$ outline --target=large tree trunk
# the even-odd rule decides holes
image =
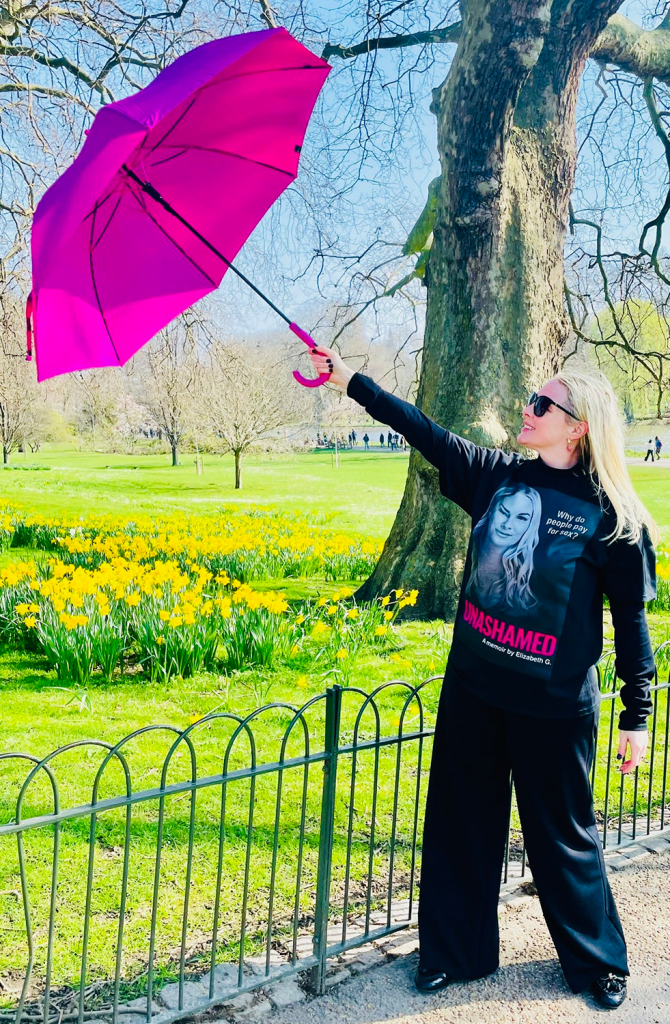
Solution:
[[[171,445],[172,459],[172,466],[175,467],[179,466],[179,456],[178,447],[175,443]]]
[[[462,34],[449,76],[434,98],[442,172],[432,247],[426,268],[427,318],[417,405],[437,422],[481,445],[514,448],[526,395],[557,371],[561,344],[568,328],[563,306],[563,249],[576,164],[575,113],[578,86],[590,46],[615,4],[594,6],[578,15],[554,2],[550,33],[543,45],[547,8],[537,4],[520,5],[513,20],[505,3],[486,5],[487,17],[482,17],[482,5],[473,0],[466,8]],[[452,617],[455,610],[470,524],[466,514],[439,494],[437,471],[413,450],[401,505],[376,570],[355,596],[365,600],[397,586],[419,589],[418,603],[407,612],[414,617]],[[579,16],[590,19],[586,26],[574,24]]]

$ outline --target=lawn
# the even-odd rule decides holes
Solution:
[[[185,454],[179,467],[172,467],[164,454],[132,456],[88,453],[44,448],[35,455],[14,455],[12,465],[0,475],[0,498],[50,514],[115,512],[125,514],[173,509],[207,511],[221,504],[271,504],[283,510],[299,506],[302,512],[312,511],[332,514],[334,527],[381,537],[387,535],[401,499],[409,455],[401,452],[344,451],[339,453],[339,469],[333,466],[330,452],[316,451],[294,456],[250,456],[243,461],[244,489],[235,491],[233,457],[204,456],[204,474],[197,475],[193,455]]]
[[[235,491],[233,456],[204,456],[204,474],[196,474],[194,455],[184,453],[180,467],[171,467],[168,454],[126,455],[80,452],[57,446],[46,446],[36,454],[14,454],[9,467],[0,475],[0,498],[50,514],[115,512],[125,514],[173,509],[206,511],[222,504],[271,504],[283,510],[298,506],[304,513],[312,510],[331,514],[334,527],[381,537],[388,535],[403,493],[409,455],[402,452],[345,450],[339,453],[339,468],[334,467],[331,452],[315,451],[298,455],[250,456],[244,460],[244,489]],[[660,525],[664,541],[670,541],[670,457],[652,465],[642,463],[629,466],[636,489]]]
[[[0,501],[50,515],[122,514],[213,511],[222,504],[266,505],[313,514],[315,531],[325,526],[382,538],[390,527],[402,495],[409,457],[401,453],[342,452],[336,469],[329,452],[247,459],[244,491],[234,491],[232,458],[206,458],[204,476],[197,475],[190,455],[175,469],[164,455],[124,456],[53,449],[20,457],[0,475]],[[58,683],[43,657],[6,648],[0,655],[0,750],[43,755],[61,745],[92,738],[112,744],[134,730],[158,723],[180,730],[212,711],[244,714],[269,701],[299,706],[324,690],[337,676],[308,660],[270,670],[204,672],[152,686],[139,671],[84,689]],[[354,802],[350,800],[351,762],[345,758],[338,778],[332,902],[334,915],[342,915],[348,855],[351,883],[346,907],[352,913],[364,906],[369,881],[374,904],[384,905],[393,846],[393,892],[406,895],[412,865],[417,765],[416,744],[407,747],[399,773],[399,798],[394,819],[396,746],[383,749],[375,772],[374,755],[360,758]],[[220,787],[198,791],[190,882],[184,876],[189,847],[190,800],[182,794],[166,801],[160,891],[156,912],[156,963],[164,976],[174,976],[186,891],[190,901],[185,935],[194,966],[211,933],[220,835]],[[247,853],[250,849],[247,952],[263,948],[276,806],[276,774],[257,779],[253,826],[249,828],[249,781],[230,785],[224,835],[220,959],[232,959],[237,953]],[[320,816],[321,764],[309,768],[304,822],[300,820],[302,769],[285,773],[274,894],[275,941],[291,929],[297,860],[302,850],[301,926],[308,927],[313,913]],[[341,740],[350,743],[362,691],[398,677],[412,683],[437,675],[425,690],[426,723],[433,724],[451,627],[437,621],[396,624],[399,652],[361,652],[344,702]],[[98,816],[92,884],[87,981],[113,976],[126,829],[122,814],[116,810]],[[89,844],[89,819],[67,822],[61,833],[57,932],[53,964],[53,984],[77,983],[81,954]],[[133,806],[123,977],[142,988],[151,920],[158,823],[156,802]],[[17,978],[25,968],[27,953],[15,839],[0,837],[0,978]],[[53,830],[43,829],[26,837],[27,876],[34,916],[37,979],[45,969]],[[62,807],[88,802],[101,751],[87,746],[62,755],[57,771]],[[129,744],[133,790],[156,786],[170,739],[166,732],[151,732]],[[670,477],[663,464],[630,467],[638,492],[659,521],[666,541],[670,539]],[[195,727],[199,776],[219,773],[230,725],[218,719]],[[345,583],[315,578],[257,581],[254,586],[283,591],[292,607],[310,595],[330,596]],[[276,760],[287,712],[274,708],[254,724],[257,763]],[[0,820],[11,821],[24,768],[5,762],[0,781]],[[382,734],[395,735],[404,697],[401,686],[385,690],[379,702]],[[603,702],[595,800],[603,802],[611,703]],[[309,711],[310,749],[323,749],[323,703]],[[23,816],[48,811],[50,796],[42,783],[29,792]],[[649,615],[655,645],[670,638],[670,615]],[[184,780],[189,770],[188,758],[178,751],[167,782]],[[120,792],[122,776],[112,768],[100,796]],[[249,747],[238,743],[230,767],[249,764]],[[374,717],[370,710],[361,723],[362,737],[374,736]],[[0,566],[33,553],[14,549],[0,556]],[[644,808],[648,766],[640,770],[640,806]],[[417,708],[411,707],[404,727],[407,732],[417,726]],[[289,755],[302,753],[298,738],[291,740]],[[370,860],[373,798],[376,833]],[[658,704],[659,721],[665,720],[665,694]],[[655,781],[651,796],[656,805],[662,791]],[[657,764],[662,763],[662,736],[658,733]],[[630,786],[621,807],[631,807]],[[427,742],[423,753],[425,769],[431,749]]]

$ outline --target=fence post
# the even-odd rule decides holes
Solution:
[[[321,995],[325,992],[326,958],[328,943],[327,933],[328,927],[336,787],[342,688],[336,684],[326,690],[325,735],[324,750],[327,756],[323,763],[323,779],[317,880],[313,952],[320,960],[311,971],[311,987],[316,994]]]

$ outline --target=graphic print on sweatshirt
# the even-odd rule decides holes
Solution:
[[[464,596],[457,637],[479,656],[489,661],[541,678],[550,678],[561,637],[576,564],[586,544],[593,536],[601,515],[600,507],[551,489],[520,483],[511,483],[501,487],[492,495],[487,511],[473,528],[469,577],[463,591]]]

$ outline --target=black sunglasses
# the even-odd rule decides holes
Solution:
[[[526,406],[532,405],[535,417],[542,417],[547,411],[551,405],[554,405],[576,420],[580,421],[578,416],[546,395],[539,395],[534,391],[529,397]]]

